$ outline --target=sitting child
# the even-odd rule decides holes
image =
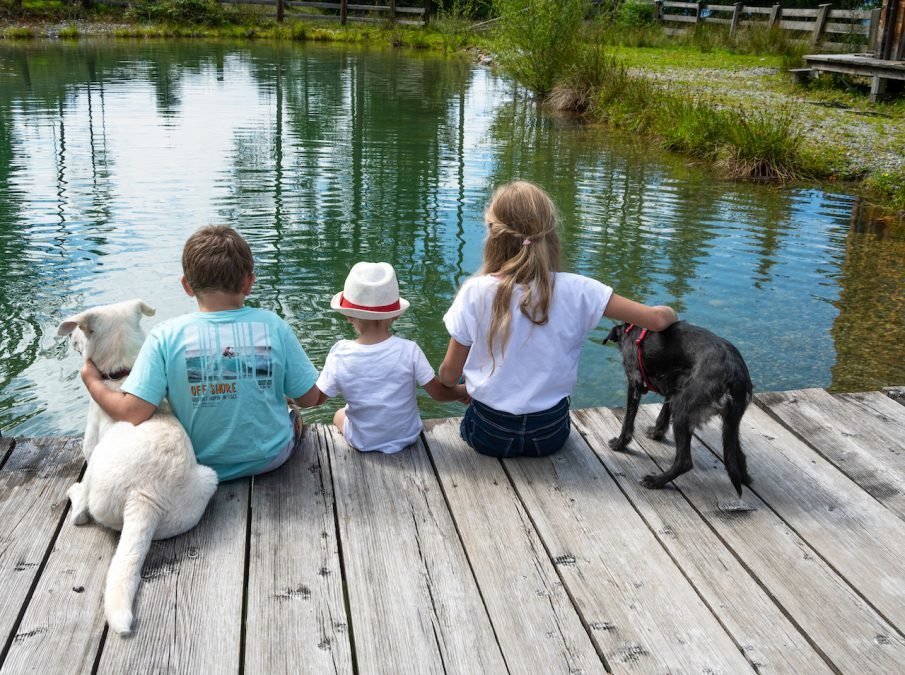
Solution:
[[[420,347],[414,342],[391,335],[389,329],[396,318],[406,311],[410,303],[400,297],[395,271],[389,263],[359,262],[352,267],[342,291],[332,298],[331,307],[348,318],[358,336],[356,340],[340,340],[331,348],[316,386],[322,392],[319,402],[342,393],[348,404],[336,412],[333,421],[351,446],[361,451],[397,452],[416,441],[423,427],[416,402],[416,385],[422,386],[433,399],[439,401],[464,400],[467,395],[463,385],[444,386],[439,381]]]
[[[120,393],[105,387],[95,365],[87,360],[81,374],[91,396],[113,419],[138,424],[149,418],[165,397],[191,439],[198,462],[216,470],[220,481],[272,471],[287,460],[299,439],[301,420],[289,418],[286,398],[302,406],[315,405],[320,394],[315,385],[317,373],[289,325],[273,312],[244,306],[254,282],[253,257],[247,242],[234,230],[226,226],[209,226],[196,231],[184,244],[182,285],[186,293],[197,300],[199,312],[166,320],[151,330]]]
[[[446,356],[439,369],[440,382],[456,382],[464,375],[472,399],[459,427],[463,440],[479,453],[497,457],[542,456],[558,451],[570,436],[570,396],[578,377],[579,356],[587,336],[604,316],[660,332],[676,321],[675,311],[667,306],[646,306],[613,293],[613,289],[589,277],[560,272],[560,244],[556,229],[558,222],[555,206],[546,191],[531,182],[518,181],[498,187],[484,215],[487,230],[481,270],[464,283],[443,319],[451,336]]]

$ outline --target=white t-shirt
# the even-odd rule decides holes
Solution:
[[[513,414],[524,414],[547,410],[571,393],[577,380],[579,357],[586,335],[598,325],[613,291],[610,287],[590,278],[570,273],[556,273],[548,323],[544,325],[534,325],[518,308],[524,290],[518,284],[514,287],[510,306],[511,318],[509,339],[501,355],[499,345],[494,346],[495,368],[487,344],[487,333],[490,324],[493,300],[500,281],[492,275],[472,277],[464,283],[443,320],[451,337],[461,344],[471,347],[464,368],[464,375],[468,392],[474,399],[497,410]]]
[[[416,388],[430,382],[436,375],[417,343],[391,335],[387,340],[371,345],[365,345],[349,340],[341,340],[332,347],[316,384],[319,390],[331,397],[342,394],[347,402],[344,435],[349,444],[361,451],[397,452],[415,441],[423,428],[416,401]]]

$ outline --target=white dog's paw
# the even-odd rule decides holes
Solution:
[[[90,516],[84,493],[84,486],[80,483],[75,483],[69,489],[67,493],[72,505],[72,510],[70,518],[72,524],[78,526],[83,525],[89,522]]]
[[[70,518],[71,523],[75,526],[82,526],[88,524],[90,520],[89,514],[87,510],[83,511],[78,511],[80,512],[73,511]]]
[[[121,636],[129,636],[132,632],[132,625],[133,615],[131,611],[127,610],[118,610],[107,614],[107,622],[111,629]]]

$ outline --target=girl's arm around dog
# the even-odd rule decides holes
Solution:
[[[650,306],[627,299],[614,293],[611,297],[604,311],[604,317],[632,324],[658,332],[664,330],[677,321],[677,313],[669,306]]]
[[[110,417],[117,421],[124,421],[137,425],[149,419],[157,409],[156,406],[136,396],[123,392],[113,390],[104,385],[102,375],[90,359],[84,362],[81,371],[82,378],[92,398]]]

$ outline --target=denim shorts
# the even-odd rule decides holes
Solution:
[[[534,413],[516,415],[495,410],[475,400],[468,407],[460,425],[460,434],[469,446],[481,454],[503,458],[526,456],[537,457],[551,454],[562,448],[570,434],[569,398],[565,397],[550,409]]]

